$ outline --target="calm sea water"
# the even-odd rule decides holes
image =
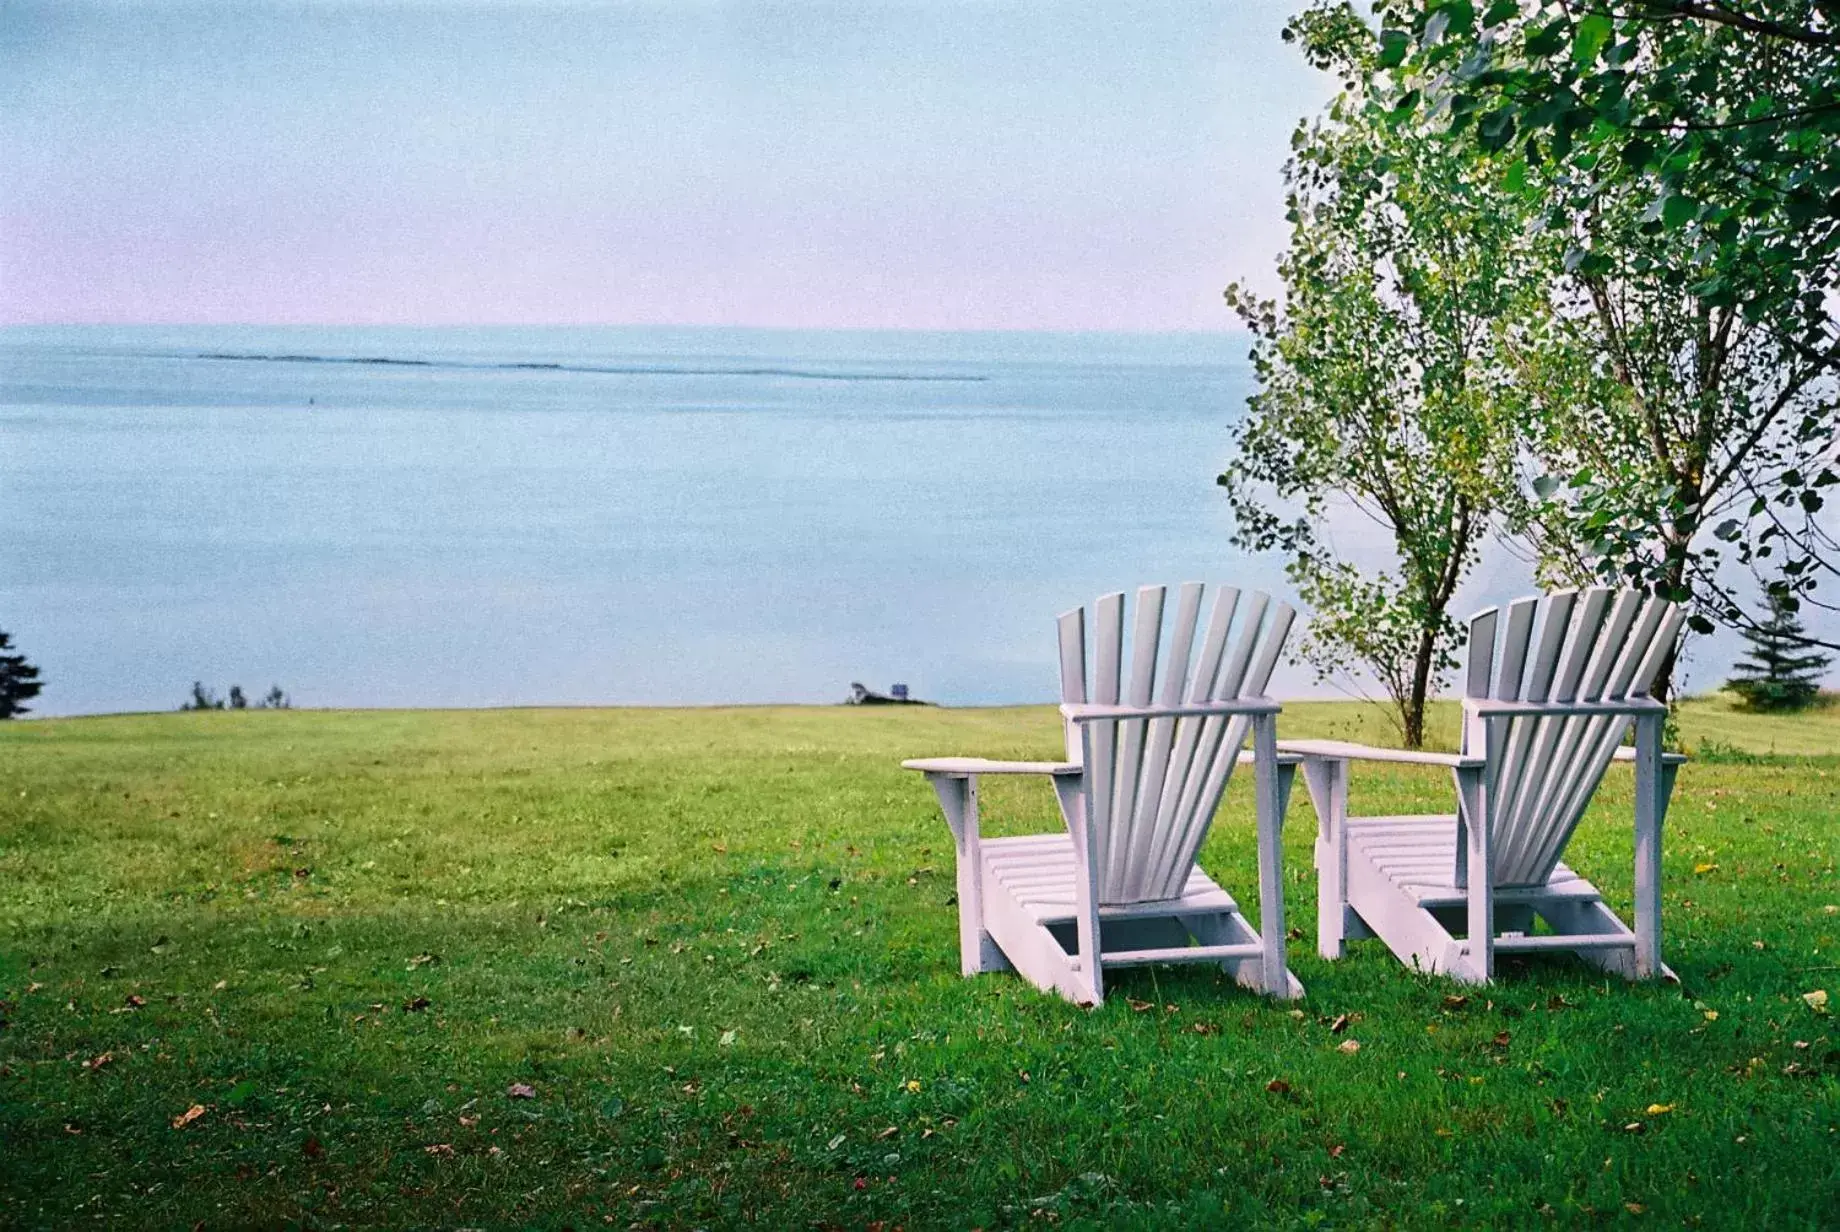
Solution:
[[[53,328],[0,331],[0,621],[48,679],[40,714],[176,707],[195,679],[256,694],[278,683],[305,706],[838,701],[854,680],[959,704],[1049,699],[1054,692],[1051,617],[1103,591],[1151,580],[1234,577],[1257,586],[1280,582],[1274,562],[1245,562],[1231,550],[1215,475],[1247,383],[1244,341],[1230,337],[1128,337],[602,329]]]
[[[175,708],[199,679],[220,693],[237,682],[254,698],[276,683],[308,707],[840,701],[853,680],[958,704],[1049,700],[1055,694],[1052,617],[1103,592],[1149,581],[1228,580],[1285,593],[1280,562],[1237,554],[1215,479],[1250,382],[1244,338],[565,328],[510,329],[47,327],[0,330],[0,623],[45,673],[38,714]],[[1492,550],[1457,605],[1461,612],[1526,591],[1525,566]],[[1361,522],[1334,527],[1342,549],[1373,560],[1384,548]],[[1275,681],[1282,696],[1335,693],[1289,665]],[[1694,656],[1723,668],[1735,648],[1719,638]]]

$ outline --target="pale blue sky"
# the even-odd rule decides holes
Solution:
[[[1295,119],[1318,106],[1332,84],[1310,71],[1277,32],[1301,0],[1206,3],[881,2],[433,3],[98,3],[0,3],[0,321],[649,323],[942,328],[1217,329],[1230,325],[1219,290],[1236,275],[1265,282],[1283,233],[1278,172]]]

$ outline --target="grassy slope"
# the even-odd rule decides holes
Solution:
[[[1825,756],[1702,760],[1684,771],[1667,835],[1666,948],[1685,990],[1613,984],[1564,959],[1511,964],[1498,988],[1454,1006],[1449,985],[1412,976],[1372,942],[1334,966],[1313,957],[1312,814],[1300,790],[1287,837],[1294,968],[1311,993],[1298,1012],[1264,1002],[1197,968],[1120,972],[1104,1009],[1083,1013],[1004,976],[958,979],[949,842],[928,790],[895,763],[916,754],[1052,755],[1058,737],[1053,712],[803,709],[204,714],[49,721],[0,727],[0,1181],[0,1225],[595,1225],[1022,1224],[1037,1216],[1128,1227],[1248,1221],[1489,1225],[1704,1218],[1708,1225],[1831,1226],[1840,1196],[1840,1036],[1799,995],[1819,986],[1839,995],[1835,816],[1840,797],[1840,710],[1775,725],[1693,705],[1682,722],[1686,740]],[[1620,903],[1628,898],[1628,769],[1616,770],[1570,857]],[[1357,808],[1449,810],[1448,780],[1405,767],[1360,772]],[[1248,792],[1236,783],[1203,862],[1247,898],[1254,884]],[[996,832],[1056,826],[1045,787],[1002,782],[985,792]],[[1286,734],[1384,736],[1382,722],[1354,706],[1300,705],[1286,712]],[[182,1130],[169,1123],[195,1103],[206,1111]]]

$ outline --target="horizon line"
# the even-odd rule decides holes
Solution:
[[[1099,335],[1144,337],[1229,336],[1248,333],[1243,327],[1150,329],[1126,327],[1084,327],[849,325],[794,325],[687,322],[544,321],[540,322],[483,321],[465,322],[289,321],[220,321],[206,320],[170,321],[127,320],[0,320],[0,329],[93,328],[183,329],[200,328],[253,329],[399,329],[434,330],[493,329],[602,329],[717,330],[774,333],[1020,334],[1076,336]]]

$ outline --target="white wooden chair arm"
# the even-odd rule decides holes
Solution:
[[[1278,741],[1280,754],[1294,754],[1309,760],[1390,762],[1435,766],[1453,769],[1470,769],[1484,766],[1484,759],[1431,751],[1382,748],[1341,741],[1307,739]]]
[[[1621,746],[1613,753],[1613,760],[1620,762],[1632,762],[1636,760],[1637,752],[1635,748],[1627,746]],[[1678,765],[1685,763],[1688,759],[1686,754],[1674,752],[1663,752],[1661,756],[1663,764]]]
[[[1054,776],[1078,776],[1083,773],[1083,767],[1076,763],[1037,761],[1005,761],[968,757],[941,757],[937,758],[910,759],[902,762],[903,768],[924,773],[930,777],[941,776],[964,778],[987,774],[1000,775],[1040,774]]]
[[[1065,703],[1059,709],[1065,718],[1075,723],[1105,720],[1181,717],[1246,716],[1278,714],[1281,709],[1280,703],[1266,698],[1248,698],[1236,700],[1186,704],[1133,706],[1091,703]]]

